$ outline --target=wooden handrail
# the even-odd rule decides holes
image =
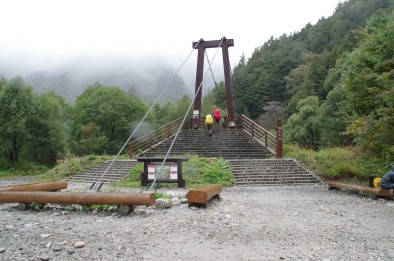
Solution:
[[[244,115],[242,115],[238,118],[240,118],[240,123],[242,128],[250,135],[252,139],[254,139],[260,143],[264,146],[272,153],[277,156],[277,149],[276,144],[277,144],[276,140],[276,136],[271,133]]]
[[[137,156],[139,155],[156,144],[157,144],[165,140],[174,136],[178,130],[180,125],[182,122],[183,118],[179,118],[145,135],[129,143],[129,155],[131,159],[133,156]]]

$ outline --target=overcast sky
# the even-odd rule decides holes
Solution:
[[[139,1],[121,0],[0,0],[1,7],[0,24],[0,59],[18,69],[29,68],[22,72],[26,73],[30,70],[39,70],[60,65],[76,58],[117,56],[135,60],[153,62],[160,60],[172,64],[177,70],[192,50],[192,43],[202,38],[206,40],[219,40],[223,36],[234,40],[234,47],[229,47],[230,62],[232,66],[236,64],[243,53],[248,58],[256,48],[262,45],[272,36],[277,37],[299,31],[309,22],[314,24],[322,17],[330,17],[340,0],[273,0],[269,1],[205,0],[194,1],[180,0],[143,0]],[[196,54],[192,63],[195,68]],[[216,62],[221,63],[221,55]]]

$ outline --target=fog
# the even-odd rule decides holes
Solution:
[[[215,1],[201,0],[195,3],[179,0],[160,1],[96,0],[57,0],[2,0],[0,20],[2,27],[0,35],[0,74],[9,79],[16,76],[21,76],[39,92],[55,90],[72,102],[88,86],[98,82],[104,85],[119,86],[124,89],[133,91],[147,101],[151,101],[174,75],[192,50],[192,43],[202,38],[206,40],[220,40],[223,36],[229,39],[234,39],[234,46],[229,48],[230,64],[233,68],[243,54],[248,59],[256,48],[261,47],[271,36],[275,37],[300,31],[307,23],[315,24],[320,18],[332,15],[339,0],[299,0],[261,1]],[[194,91],[197,50],[190,58],[171,84],[162,102],[181,98],[185,94],[192,95]],[[214,50],[209,49],[208,54],[213,66],[215,82],[223,81],[223,73],[221,53],[213,60]],[[211,75],[207,75],[203,88],[203,96],[214,84]]]
[[[97,83],[107,86],[118,86],[128,92],[138,95],[146,102],[154,102],[165,86],[167,88],[158,103],[176,102],[184,95],[192,97],[194,93],[196,66],[196,55],[192,55],[182,66],[188,54],[183,59],[177,66],[157,56],[140,57],[131,55],[107,55],[83,55],[69,59],[54,59],[49,57],[45,59],[38,59],[21,56],[17,59],[8,59],[4,54],[0,63],[0,73],[8,79],[16,76],[20,76],[31,85],[36,92],[41,93],[53,90],[70,102],[74,102],[76,97],[82,93],[87,87]],[[224,80],[221,54],[216,56],[217,66],[213,66],[214,80],[218,82]],[[208,71],[204,78],[203,91],[205,95],[214,85],[211,72],[209,70],[209,66],[206,62],[204,70]],[[31,59],[40,63],[30,64]]]

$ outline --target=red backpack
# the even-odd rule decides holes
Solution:
[[[215,119],[219,119],[219,121],[221,117],[220,110],[219,109],[215,109],[214,111],[214,115]]]

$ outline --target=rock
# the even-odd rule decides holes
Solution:
[[[181,201],[179,197],[175,197],[171,199],[171,202],[173,206],[176,205],[180,205],[181,203]]]
[[[85,243],[81,241],[78,242],[77,241],[74,245],[74,248],[83,248],[85,245]]]
[[[39,260],[43,261],[47,261],[51,259],[50,258],[49,256],[43,256],[39,257]]]
[[[158,198],[160,199],[156,199],[155,204],[156,207],[159,208],[170,208],[172,207],[172,203],[169,199],[163,198]]]
[[[61,251],[62,249],[62,247],[57,245],[55,246],[51,249],[55,252]]]
[[[53,235],[51,234],[41,234],[40,236],[43,238],[47,238]]]
[[[6,250],[4,247],[0,247],[0,253],[4,253]]]

